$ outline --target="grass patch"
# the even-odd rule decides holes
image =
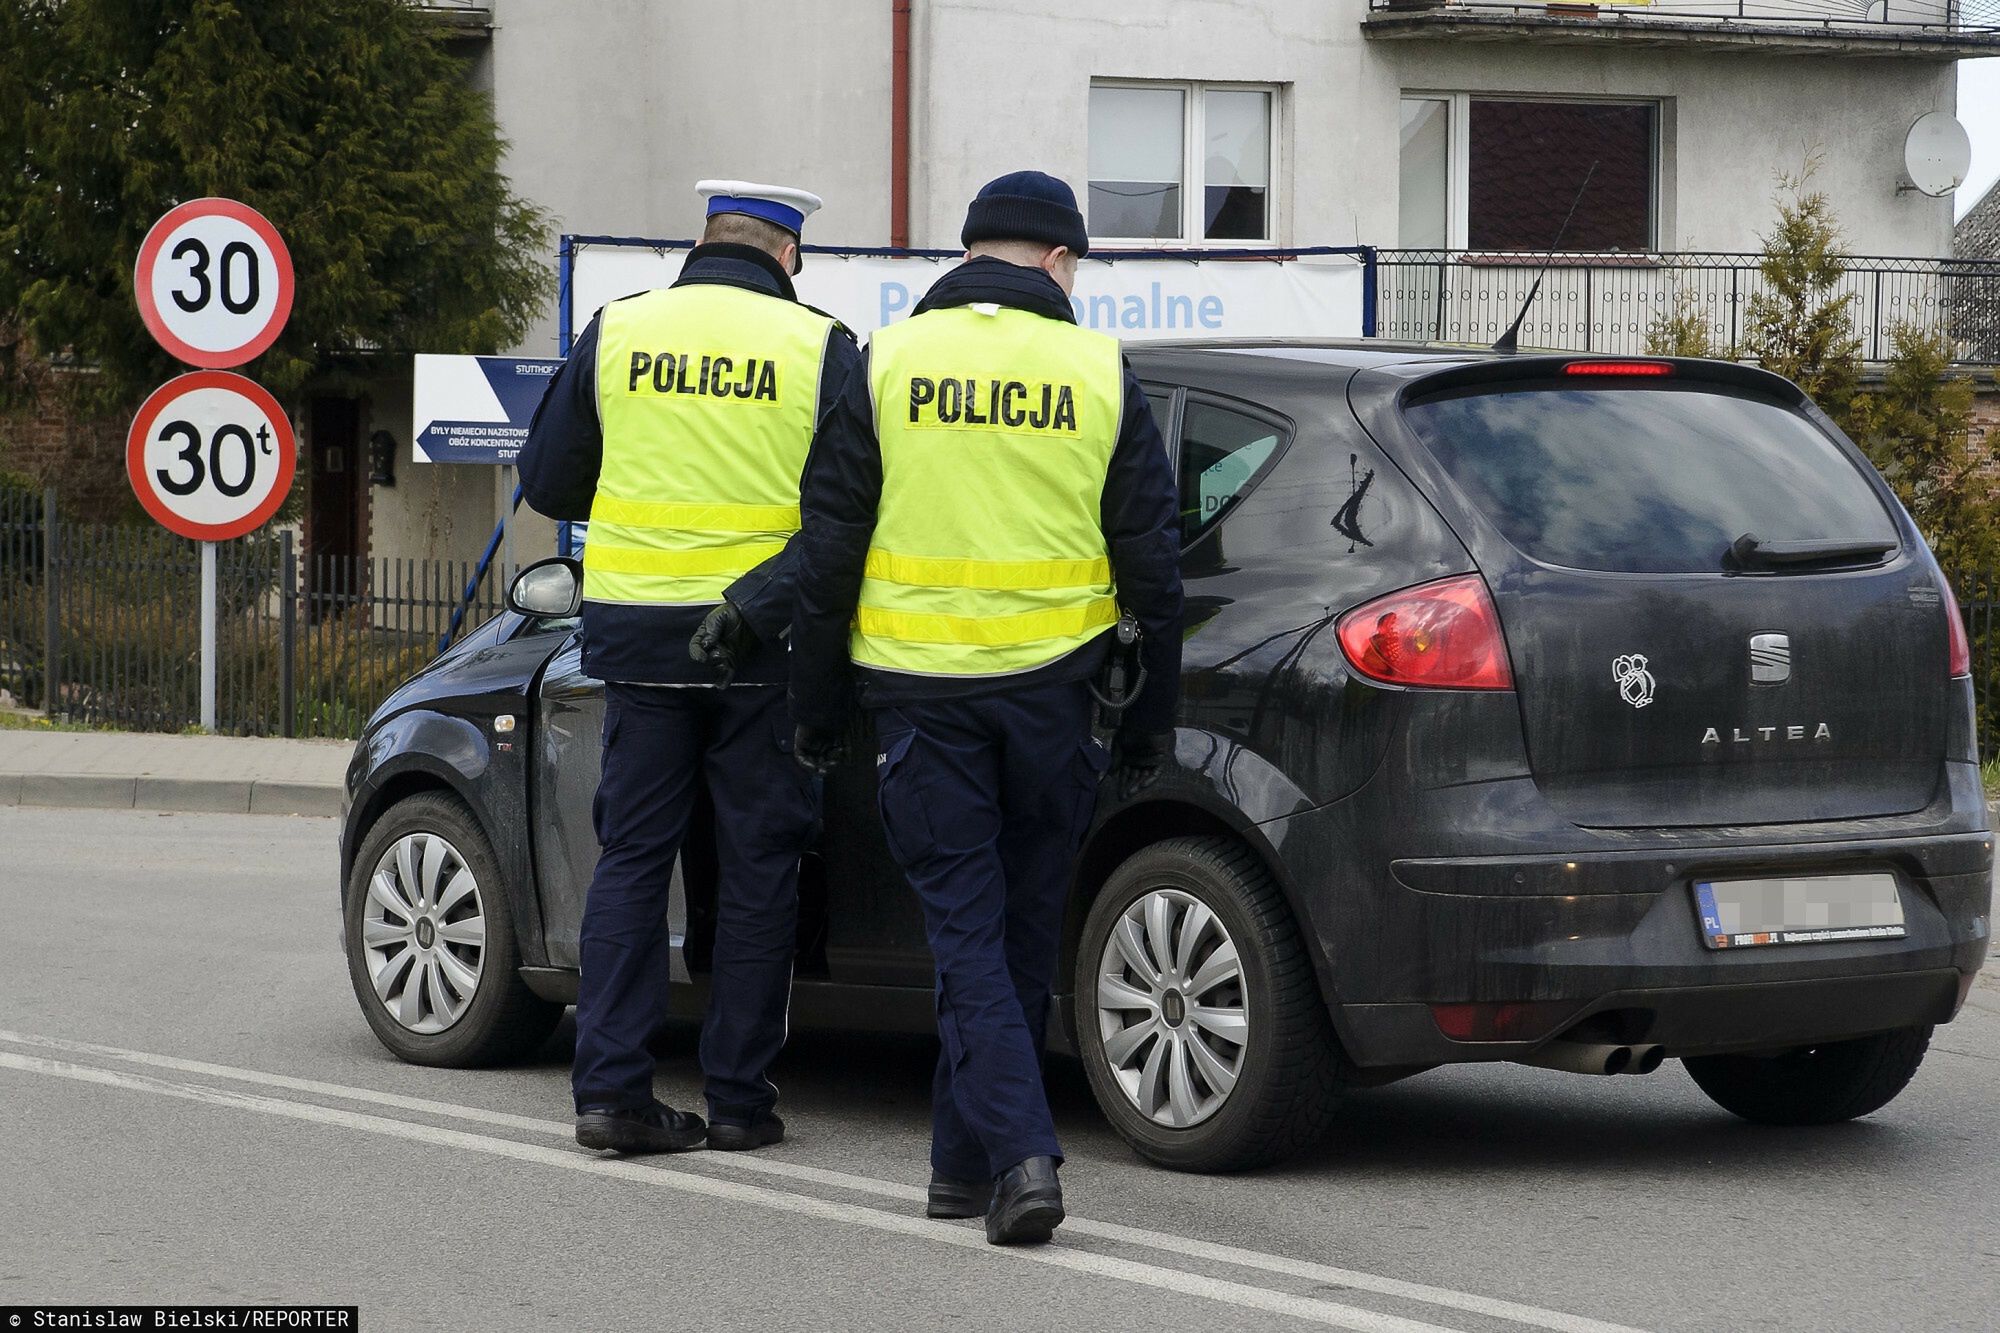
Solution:
[[[49,718],[43,714],[0,708],[0,730],[31,731],[90,732],[115,730],[109,727]]]
[[[1987,797],[1990,800],[2000,799],[2000,757],[1986,759],[1982,764],[1982,776]]]

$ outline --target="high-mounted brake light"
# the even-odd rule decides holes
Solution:
[[[1468,574],[1406,589],[1361,605],[1340,618],[1336,630],[1341,648],[1357,672],[1378,682],[1409,687],[1478,690],[1513,689],[1511,670],[1497,612],[1480,575]]]
[[[1673,367],[1670,363],[1651,361],[1590,360],[1566,363],[1564,373],[1571,376],[1602,376],[1611,377],[1642,376],[1663,377],[1673,374]]]

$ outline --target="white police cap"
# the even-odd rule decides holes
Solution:
[[[824,201],[817,195],[801,189],[735,180],[712,180],[699,181],[696,187],[698,194],[707,200],[707,217],[729,212],[760,218],[800,236],[806,218],[822,207]]]

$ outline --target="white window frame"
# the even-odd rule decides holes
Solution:
[[[1447,206],[1446,249],[1469,250],[1469,123],[1471,102],[1482,100],[1622,106],[1650,106],[1654,111],[1651,151],[1651,212],[1646,252],[1657,252],[1663,232],[1666,205],[1664,182],[1668,105],[1665,99],[1627,96],[1593,96],[1495,91],[1459,92],[1407,88],[1400,93],[1400,100],[1441,100],[1447,102]]]
[[[1100,246],[1118,249],[1146,249],[1190,247],[1258,249],[1280,245],[1281,170],[1285,166],[1283,84],[1222,81],[1152,80],[1093,76],[1089,85],[1092,92],[1099,88],[1174,90],[1183,94],[1180,237],[1128,237],[1089,235],[1093,251]],[[1209,91],[1259,92],[1267,95],[1270,114],[1267,137],[1268,152],[1266,198],[1267,235],[1259,238],[1209,240],[1199,236],[1205,223],[1205,159],[1201,151],[1205,143],[1205,93]],[[1085,211],[1087,218],[1089,180],[1087,166]]]

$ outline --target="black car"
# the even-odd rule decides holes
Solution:
[[[1177,1168],[1220,1169],[1275,1159],[1327,1131],[1342,1093],[1452,1062],[1509,1060],[1593,1074],[1646,1073],[1675,1057],[1718,1104],[1756,1122],[1823,1123],[1876,1111],[1908,1083],[1936,1025],[1956,1014],[1987,951],[1992,850],[1977,760],[1967,645],[1954,602],[1921,535],[1864,458],[1788,381],[1731,363],[1492,354],[1362,342],[1132,348],[1181,478],[1187,610],[1184,691],[1172,774],[1129,805],[1104,796],[1076,868],[1052,1047],[1080,1055],[1103,1112],[1141,1154]],[[371,719],[351,764],[342,852],[345,943],[363,1013],[390,1050],[420,1064],[484,1064],[535,1048],[574,994],[602,710],[601,687],[579,671],[574,565],[545,561],[517,579],[511,613],[485,625],[400,689]],[[883,846],[867,745],[827,782],[824,834],[805,871],[794,1008],[798,1021],[929,1031],[932,976],[917,904]],[[707,968],[714,882],[712,838],[696,835],[683,856],[672,922],[678,968],[698,984]],[[675,992],[696,1013],[700,985]]]

